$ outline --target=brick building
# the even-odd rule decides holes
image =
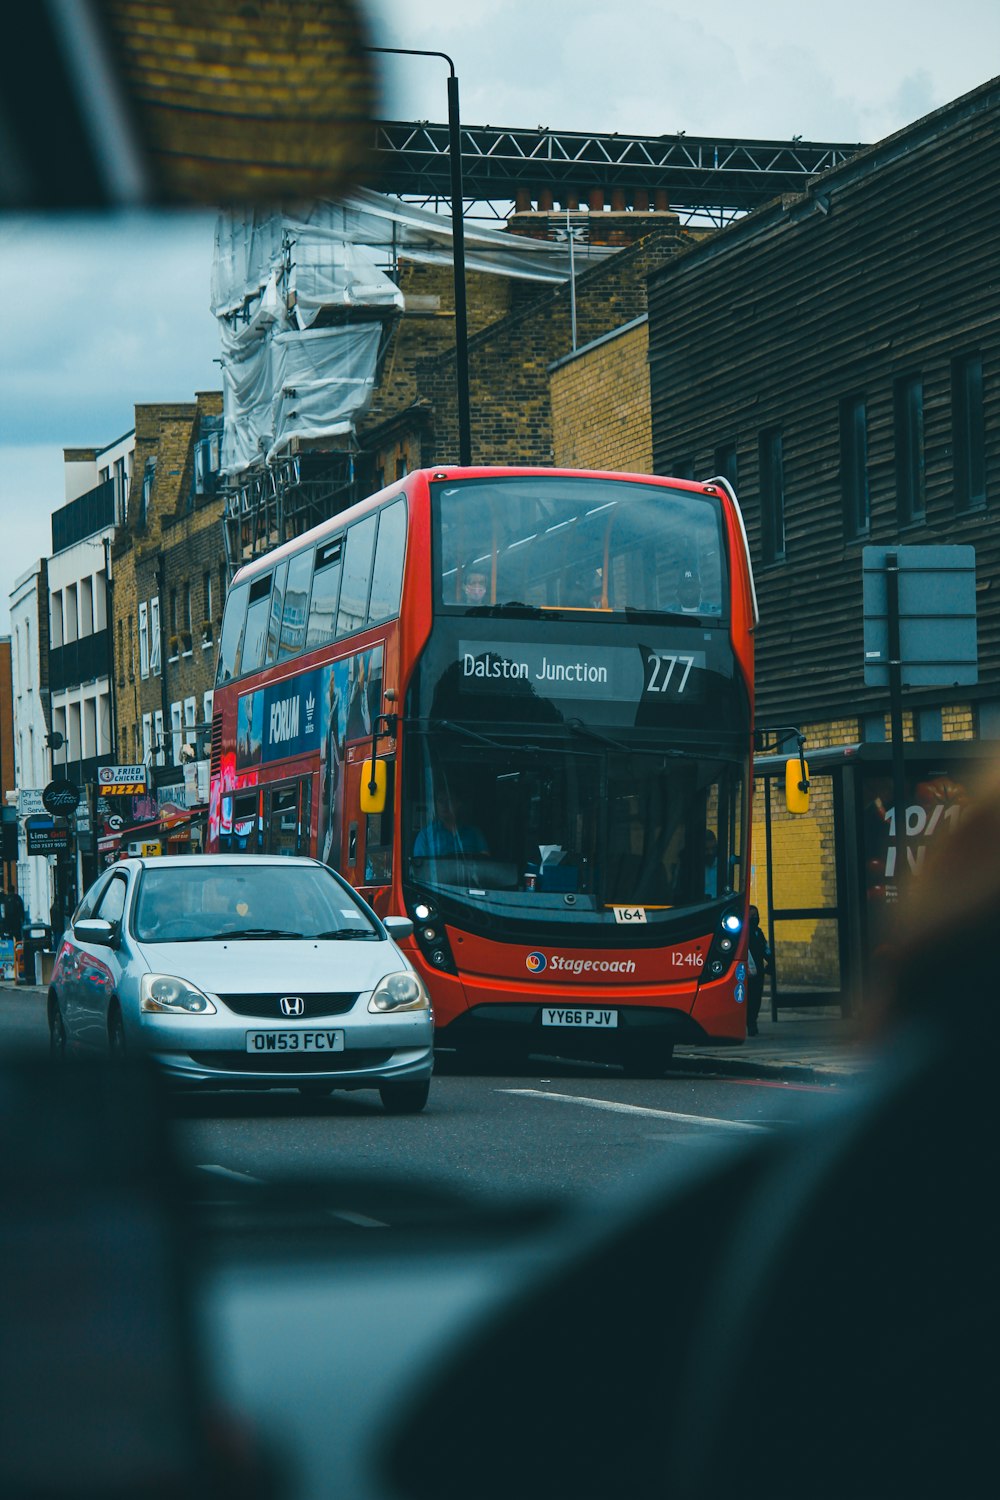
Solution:
[[[153,800],[180,809],[207,803],[208,748],[218,635],[227,583],[221,502],[217,489],[222,393],[198,393],[194,402],[144,404],[136,407],[134,475],[126,519],[113,540],[113,620],[118,762],[148,765],[155,799],[132,810],[135,823],[154,822],[159,814]],[[176,842],[188,831],[188,822],[179,818]]]
[[[976,688],[930,688],[906,694],[906,732],[915,743],[908,816],[917,827],[935,766],[955,784],[966,778],[947,750],[955,741],[1000,736],[1000,538],[993,513],[1000,490],[1000,283],[995,274],[995,245],[1000,221],[1000,81],[994,80],[816,179],[805,193],[773,202],[652,273],[649,288],[649,345],[654,469],[660,473],[728,474],[745,509],[762,615],[757,641],[758,723],[801,726],[824,771],[807,821],[774,823],[775,907],[813,911],[781,928],[778,955],[815,983],[834,968],[838,897],[881,856],[852,839],[849,824],[881,801],[875,771],[853,789],[844,769],[846,748],[860,744],[872,767],[886,750],[888,691],[863,683],[862,550],[868,544],[972,543],[976,550],[980,673]],[[868,889],[849,948],[862,942],[867,913],[884,888],[877,879]],[[763,896],[763,829],[757,829],[756,857]]]
[[[578,351],[641,320],[646,313],[646,279],[694,240],[671,213],[603,213],[597,210],[586,216],[593,244],[616,247],[617,253],[590,264],[581,250],[574,282],[541,289],[532,283],[479,274],[469,277],[469,370],[473,462],[491,464],[549,464],[562,461],[557,451],[551,366],[573,354],[574,312]],[[372,409],[359,429],[361,490],[373,489],[415,466],[458,460],[458,424],[451,271],[403,265],[400,283],[411,306],[426,310],[422,316],[406,315],[392,335]],[[511,233],[551,237],[562,230],[563,216],[528,212],[511,217]],[[588,376],[592,387],[620,374],[616,350]],[[591,392],[597,402],[583,426],[604,422],[610,386]],[[563,417],[559,441],[572,448],[572,415]],[[622,427],[621,402],[616,400],[613,422]],[[572,375],[558,381],[561,393],[570,391]],[[589,451],[598,456],[602,444],[589,440]]]

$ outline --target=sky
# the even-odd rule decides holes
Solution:
[[[459,80],[462,120],[468,124],[785,139],[848,143],[876,141],[1000,73],[1000,7],[995,0],[842,0],[832,9],[802,0],[618,0],[434,0],[365,0],[372,43],[445,52],[452,57]],[[50,516],[64,501],[62,448],[110,445],[132,427],[136,402],[192,400],[196,391],[220,388],[218,334],[209,306],[214,216],[192,212],[154,220],[142,215],[51,221],[0,217],[0,635],[9,630],[8,596],[15,579],[50,551]],[[427,58],[381,58],[383,118],[445,120],[447,65]]]

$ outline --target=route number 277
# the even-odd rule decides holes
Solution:
[[[679,697],[684,692],[695,660],[693,656],[672,654],[668,655],[650,654],[647,660],[647,679],[645,688],[646,692],[666,692],[672,687]]]

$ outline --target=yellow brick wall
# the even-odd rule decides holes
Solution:
[[[550,387],[551,395],[554,459],[556,466],[642,473],[652,473],[652,444],[647,325],[643,323],[590,349],[552,372]]]
[[[221,499],[199,496],[197,505],[189,504],[193,464],[193,445],[200,415],[218,415],[222,409],[221,392],[203,392],[191,403],[147,404],[135,407],[136,443],[127,525],[116,534],[113,552],[112,628],[114,645],[117,736],[116,753],[125,764],[141,758],[141,717],[190,695],[197,697],[199,719],[203,693],[214,685],[217,621],[221,615],[219,568],[224,559]],[[158,594],[157,572],[162,557],[164,594],[160,602],[163,637],[160,674],[142,679],[139,671],[138,604]],[[190,653],[170,662],[168,603],[171,587],[182,591],[185,581],[191,583],[193,639]],[[202,581],[205,571],[213,573],[213,648],[201,649]],[[140,525],[142,485],[145,459],[155,455],[157,464],[146,526]],[[169,713],[165,713],[165,729],[169,730]]]

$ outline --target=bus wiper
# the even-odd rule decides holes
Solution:
[[[631,748],[610,736],[596,730],[587,725],[579,719],[566,719],[566,725],[577,733],[593,739],[622,753],[630,753]]]
[[[482,734],[450,721],[442,719],[428,721],[429,725],[437,729],[443,729],[485,745],[493,749],[501,750],[505,748],[500,742],[493,738]]]
[[[579,719],[570,719],[565,721],[568,727],[580,734],[593,739],[621,753],[651,755],[664,758],[691,759],[703,759],[704,751],[698,748],[690,751],[656,745],[648,745],[640,743],[626,744],[589,726]]]

